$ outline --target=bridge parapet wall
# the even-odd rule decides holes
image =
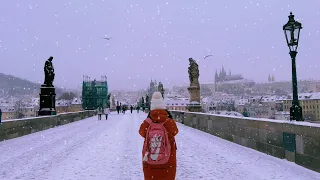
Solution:
[[[248,118],[217,115],[177,111],[170,111],[176,121],[193,128],[206,132],[224,139],[238,144],[279,158],[288,160],[312,170],[320,172],[320,124],[305,122],[293,122],[281,120],[275,120],[255,118]]]
[[[53,116],[45,116],[29,118],[20,119],[16,119],[5,121],[3,121],[0,125],[0,141],[2,141],[22,136],[36,132],[44,130],[58,126],[70,123],[91,117],[95,115],[97,113],[94,111],[78,111],[80,112],[64,113]]]

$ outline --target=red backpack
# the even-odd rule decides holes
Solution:
[[[171,144],[170,144],[167,131],[164,126],[168,119],[165,121],[161,123],[155,123],[149,118],[145,119],[149,124],[148,130],[147,131],[145,140],[143,148],[143,161],[151,165],[161,165],[166,164],[169,160],[171,153]]]

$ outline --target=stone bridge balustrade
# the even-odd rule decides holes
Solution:
[[[52,116],[45,116],[28,118],[20,119],[16,119],[5,121],[3,121],[0,125],[0,141],[6,140],[22,136],[47,129],[66,124],[81,120],[96,115],[96,111],[78,111],[80,112],[64,113]]]
[[[189,112],[175,111],[170,111],[173,117],[176,121],[188,126],[211,134],[246,147],[251,148],[256,150],[282,159],[286,159],[300,165],[318,172],[320,172],[320,124],[305,122],[299,122],[279,120],[261,119],[256,118],[238,117]]]

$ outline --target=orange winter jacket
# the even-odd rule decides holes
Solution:
[[[168,133],[168,137],[170,142],[171,148],[171,156],[167,164],[161,165],[150,165],[145,162],[143,162],[143,168],[145,180],[150,180],[148,179],[157,180],[173,180],[175,179],[177,162],[176,161],[176,150],[177,148],[175,140],[175,135],[177,135],[178,131],[177,125],[173,119],[169,118],[170,116],[166,110],[152,110],[150,113],[150,118],[153,122],[160,123],[166,121],[168,118],[168,120],[164,125]],[[141,125],[139,130],[139,134],[144,138],[146,138],[146,135],[149,124],[148,122],[144,121]],[[144,156],[143,154],[142,157]]]

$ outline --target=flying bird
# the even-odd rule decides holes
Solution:
[[[104,39],[109,40],[113,38],[114,37],[108,37],[110,38],[106,37],[102,39]]]
[[[206,59],[207,57],[214,56],[212,55],[208,55],[203,58]]]

